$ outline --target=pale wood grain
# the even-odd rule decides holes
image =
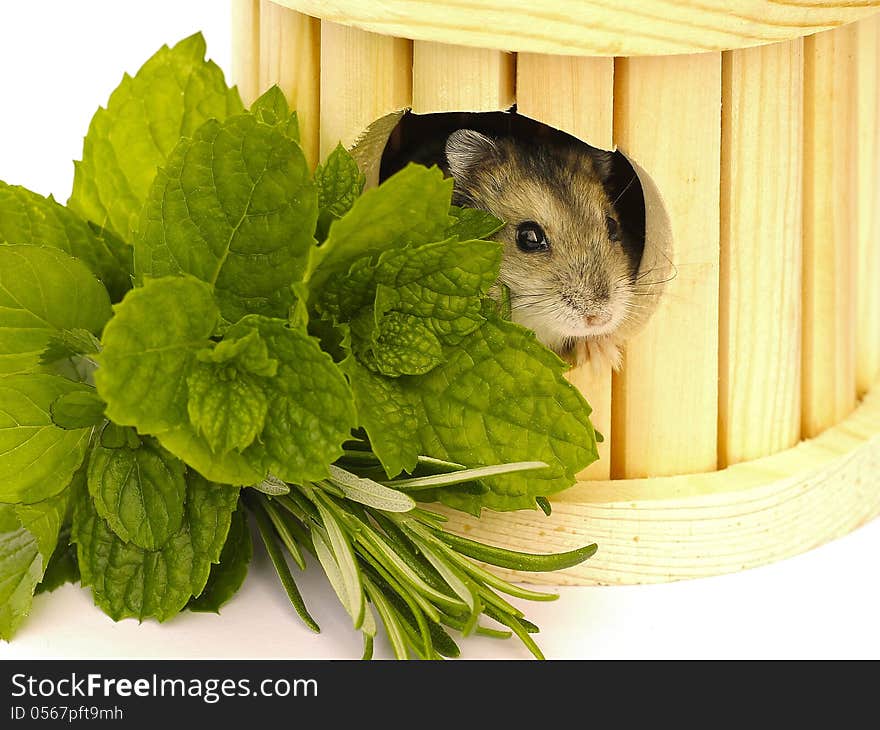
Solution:
[[[297,112],[300,130],[301,145],[311,168],[318,163],[320,122],[319,104],[320,98],[320,21],[266,0],[262,0],[261,14],[260,61],[259,87],[261,92],[273,85],[279,86],[291,107]]]
[[[613,59],[587,58],[520,53],[517,57],[517,107],[519,112],[569,133],[596,147],[613,150]]]
[[[722,133],[719,400],[719,466],[724,466],[765,456],[793,446],[800,438],[801,382],[802,161],[803,41],[797,40],[758,48],[733,51],[723,54]]]
[[[622,56],[695,53],[747,47],[801,37],[870,15],[880,6],[880,0],[788,0],[651,0],[555,0],[548,2],[521,0],[277,0],[307,14],[393,36],[494,49],[555,54]]]
[[[859,396],[867,391],[880,377],[880,15],[857,23],[858,65],[858,180],[857,214],[858,240],[857,271],[858,283],[856,347],[857,357],[856,385]]]
[[[412,45],[409,41],[382,36],[328,22],[321,22],[321,114],[320,147],[322,159],[340,142],[349,148],[371,123],[382,116],[411,105],[412,99]]]
[[[426,42],[414,42],[413,47],[413,112],[426,113],[449,111],[494,111],[509,108],[514,101],[514,56],[494,50],[478,49]]]
[[[657,311],[644,329],[628,341],[622,370],[613,382],[613,413],[612,474],[616,477],[643,477],[711,471],[717,464],[719,203],[720,153],[721,54],[704,55],[617,60],[614,96],[615,111],[614,138],[618,147],[650,175],[666,205],[674,238],[674,263],[678,275],[668,284]],[[642,283],[662,273],[642,270]]]
[[[525,53],[517,56],[517,107],[519,112],[576,136],[590,145],[604,149],[613,149],[613,59],[539,55]],[[593,409],[591,417],[593,424],[605,436],[605,442],[598,444],[599,460],[580,473],[579,479],[606,479],[610,477],[610,460],[612,435],[611,412],[611,368],[607,365],[598,370],[588,362],[569,371],[568,378],[584,395]]]
[[[232,32],[232,83],[236,84],[244,103],[249,106],[259,95],[259,75],[260,61],[259,57],[260,35],[260,10],[261,0],[232,0],[231,28]]]
[[[485,510],[479,520],[444,508],[452,530],[471,538],[517,550],[544,552],[567,550],[596,541],[600,547],[596,555],[585,563],[561,572],[506,574],[519,580],[555,584],[622,584],[657,583],[735,572],[793,556],[841,536],[880,514],[880,392],[876,388],[844,422],[789,450],[712,473],[619,482],[584,482],[552,499],[552,516],[537,512],[496,513]]]
[[[803,307],[803,436],[811,437],[841,421],[854,408],[856,401],[855,369],[856,289],[855,257],[857,248],[856,199],[857,152],[856,147],[856,57],[857,39],[855,26],[849,26],[804,39],[804,177],[803,222],[804,232]]]

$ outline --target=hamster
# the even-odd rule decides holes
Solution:
[[[444,146],[448,172],[454,180],[454,203],[488,211],[506,223],[493,238],[504,245],[499,281],[510,288],[512,319],[533,330],[540,341],[558,353],[578,363],[588,360],[597,369],[606,363],[618,370],[625,326],[636,310],[635,296],[643,243],[624,226],[609,194],[613,154],[580,145],[558,145],[545,140],[531,144],[505,137],[491,137],[470,129],[458,129],[449,135]]]

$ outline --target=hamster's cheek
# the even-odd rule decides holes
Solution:
[[[543,293],[549,295],[557,291],[559,287],[554,287],[552,277],[548,276],[548,272],[535,255],[524,254],[518,250],[510,251],[505,250],[502,259],[499,278],[516,294],[530,294]]]
[[[559,324],[549,312],[538,306],[532,305],[526,305],[514,299],[513,306],[512,321],[533,331],[537,337],[538,341],[557,352],[561,352],[565,349],[568,338],[564,331],[559,328]]]

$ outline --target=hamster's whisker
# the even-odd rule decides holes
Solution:
[[[653,281],[641,281],[637,280],[634,284],[634,287],[645,287],[657,285],[667,283],[673,280],[678,277],[674,274],[666,278]]]
[[[611,205],[615,206],[617,203],[630,188],[637,178],[637,177],[634,173],[632,177],[627,184],[614,200],[612,201]]]
[[[652,267],[642,272],[638,273],[636,277],[635,276],[635,281],[638,281],[648,275],[656,271],[660,267]]]
[[[516,300],[519,299],[547,298],[552,295],[552,289],[548,289],[544,292],[539,293],[523,294],[518,294],[513,296],[512,299]]]
[[[672,268],[673,272],[673,277],[678,275],[679,266],[674,262],[672,260],[663,250],[659,250],[659,252]]]
[[[634,281],[635,283],[639,282],[649,275],[656,272],[662,268],[660,267],[652,267],[637,275]],[[678,271],[675,269],[665,281],[670,281],[677,277]],[[667,267],[662,267],[664,271]]]

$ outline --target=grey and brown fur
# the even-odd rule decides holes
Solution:
[[[457,204],[484,209],[507,223],[494,237],[505,246],[499,280],[510,289],[513,320],[534,330],[539,340],[556,351],[577,361],[588,359],[596,366],[607,361],[617,369],[625,326],[634,309],[633,296],[641,254],[640,248],[627,241],[606,185],[611,169],[611,153],[571,146],[557,146],[546,143],[530,145],[507,138],[491,138],[469,129],[454,131],[446,141],[447,168],[454,179],[454,200]],[[522,252],[516,245],[516,226],[525,221],[535,221],[545,230],[550,246],[548,251]],[[617,225],[617,231],[605,218],[611,218]]]

